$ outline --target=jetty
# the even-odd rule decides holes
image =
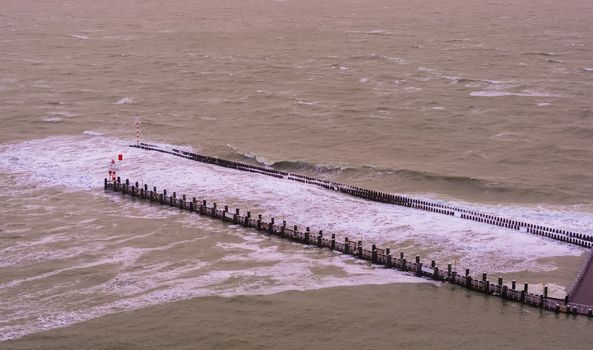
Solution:
[[[549,227],[535,223],[528,223],[523,221],[476,211],[418,199],[407,196],[382,192],[330,181],[316,178],[309,176],[281,171],[268,167],[263,167],[181,150],[174,148],[169,149],[156,145],[138,142],[134,145],[128,145],[134,148],[165,153],[199,162],[267,176],[299,182],[316,186],[329,190],[338,192],[372,201],[407,207],[413,209],[428,211],[433,213],[457,217],[464,220],[469,220],[531,234],[537,235],[575,245],[587,248],[593,248],[593,236],[589,234],[579,233],[568,230]]]
[[[450,262],[446,268],[441,268],[434,259],[424,263],[418,255],[408,260],[403,251],[393,256],[389,247],[365,246],[361,240],[350,240],[347,236],[342,240],[336,240],[335,234],[328,235],[321,230],[312,233],[308,226],[303,230],[294,225],[290,227],[285,220],[277,224],[274,218],[264,219],[261,214],[255,217],[248,211],[242,216],[240,208],[230,212],[228,206],[220,207],[215,203],[210,204],[193,196],[190,201],[185,194],[178,196],[176,192],[169,194],[165,188],[159,193],[156,187],[149,188],[148,184],[140,186],[138,182],[131,183],[127,178],[123,183],[119,177],[114,181],[104,179],[104,190],[109,193],[116,193],[130,198],[164,206],[172,207],[195,214],[256,230],[264,234],[272,235],[300,243],[349,255],[384,267],[408,272],[427,279],[445,282],[488,295],[559,313],[582,314],[593,317],[593,298],[584,296],[592,286],[591,275],[593,271],[591,267],[592,254],[590,254],[573,288],[573,295],[564,299],[548,297],[548,286],[544,287],[543,294],[530,293],[528,283],[517,289],[516,281],[512,281],[511,285],[504,284],[501,276],[491,282],[486,272],[477,277],[471,276],[469,268],[459,274]],[[411,200],[395,197],[387,197],[377,192],[364,194],[381,201],[396,201],[396,204],[413,207]],[[433,210],[442,210],[444,215],[452,215],[449,208],[434,207]],[[321,185],[336,186],[322,181]],[[316,180],[308,180],[317,184]],[[580,301],[585,303],[576,305]]]
[[[568,303],[567,307],[572,309],[572,313],[590,314],[590,311],[593,306],[593,250],[590,250],[578,273],[576,278],[568,293],[567,297]]]

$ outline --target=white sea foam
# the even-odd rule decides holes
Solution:
[[[351,69],[348,67],[338,64],[333,64],[330,66],[334,69],[338,69],[342,74],[347,74],[348,76],[351,72]],[[260,92],[259,89],[258,92]]]
[[[90,136],[102,136],[104,133],[98,131],[88,130],[86,131],[84,131],[83,134]]]
[[[69,117],[73,117],[77,115],[76,114],[68,111],[52,111],[54,112],[49,112],[48,115],[55,116]]]
[[[244,205],[257,205],[265,216],[280,215],[289,218],[291,222],[306,224],[340,234],[361,237],[370,242],[399,244],[409,240],[416,241],[419,246],[445,246],[449,248],[434,252],[435,256],[445,257],[462,251],[465,263],[502,271],[515,271],[521,269],[539,269],[536,258],[548,256],[580,254],[581,250],[553,241],[496,227],[441,216],[437,218],[432,214],[391,205],[374,203],[294,182],[207,165],[159,153],[127,148],[125,141],[102,137],[81,138],[67,137],[54,137],[1,147],[0,170],[18,173],[29,180],[43,185],[64,187],[74,190],[94,190],[100,188],[110,160],[120,153],[124,154],[120,172],[122,176],[200,198],[222,200],[226,198],[240,198]],[[529,221],[565,227],[580,231],[593,231],[593,218],[586,214],[552,210],[541,216],[540,209],[514,208],[513,217],[522,217]],[[523,261],[507,264],[509,255]],[[492,261],[483,261],[485,254],[492,257]],[[483,206],[487,212],[493,208]],[[489,241],[488,245],[482,244],[485,239]],[[465,203],[465,207],[476,207]]]
[[[209,295],[269,294],[292,289],[302,290],[342,285],[420,282],[425,281],[397,271],[376,268],[347,256],[274,239],[236,226],[224,226],[215,221],[115,196],[105,195],[114,204],[105,208],[115,218],[126,214],[130,219],[174,216],[182,227],[199,228],[228,236],[233,240],[221,239],[216,248],[225,251],[223,269],[213,261],[196,258],[180,260],[171,251],[200,243],[205,236],[180,237],[171,232],[164,241],[160,232],[129,233],[114,227],[111,233],[93,236],[94,218],[86,218],[71,223],[87,233],[74,238],[63,233],[74,229],[66,227],[54,227],[43,239],[22,241],[0,251],[5,263],[11,264],[13,258],[22,265],[45,260],[65,261],[66,267],[4,282],[0,287],[0,309],[5,310],[0,321],[0,340],[70,324],[118,311],[128,310],[180,299]],[[300,183],[208,165],[160,153],[128,148],[126,140],[85,133],[79,136],[52,137],[0,146],[0,172],[18,175],[27,186],[55,186],[65,191],[100,193],[108,162],[119,153],[124,155],[120,176],[191,196],[248,210],[254,208],[265,217],[286,218],[289,224],[308,225],[314,231],[323,229],[326,234],[336,233],[339,241],[345,237],[403,250],[410,254],[423,250],[423,260],[433,258],[442,263],[457,261],[457,267],[469,267],[474,271],[505,272],[525,270],[542,271],[555,269],[553,263],[542,263],[539,258],[580,255],[583,249],[525,233],[391,205],[371,202]],[[467,207],[498,215],[583,232],[593,231],[593,217],[573,207],[536,208],[482,205],[451,202],[442,203]],[[81,269],[92,269],[103,264],[120,265],[112,279],[90,286],[78,287],[73,279],[44,289],[20,294],[18,299],[7,298],[6,294],[25,283],[47,279]],[[77,304],[74,308],[65,306],[63,300],[80,296],[110,295],[109,301]],[[152,238],[161,240],[158,246],[147,247],[137,242],[150,242]],[[147,256],[167,257],[151,261]],[[83,217],[85,208],[76,208]],[[324,269],[340,273],[320,273]],[[61,249],[52,248],[58,242]]]
[[[412,87],[406,87],[405,90],[411,92],[418,92],[423,90],[423,89],[418,87],[414,87],[410,86]]]
[[[163,273],[163,265],[154,265],[141,271],[119,276],[109,281],[99,288],[93,287],[77,292],[91,295],[102,292],[106,289],[111,292],[122,293],[128,296],[112,302],[70,310],[61,310],[55,305],[46,304],[41,307],[41,302],[30,301],[29,306],[40,306],[40,310],[34,316],[32,322],[9,326],[0,325],[0,341],[17,337],[33,332],[66,326],[115,312],[136,309],[152,305],[183,299],[213,295],[232,296],[244,294],[265,295],[291,290],[308,290],[349,284],[353,285],[364,284],[384,284],[398,282],[417,282],[421,280],[410,275],[405,275],[385,269],[369,269],[366,265],[345,263],[346,258],[336,256],[321,263],[347,267],[347,277],[337,277],[329,276],[313,278],[311,260],[303,261],[296,257],[297,261],[284,262],[268,267],[263,266],[246,270],[225,270],[213,271],[189,278],[175,280],[174,286],[167,288],[154,288],[169,280],[171,275],[181,275],[205,269],[209,264],[197,261]],[[5,321],[12,321],[31,316],[23,313],[16,313]],[[228,280],[241,280],[240,286],[225,286]],[[280,286],[268,283],[272,280],[282,280],[286,283]],[[69,297],[66,292],[63,297]],[[10,313],[14,310],[7,309]]]
[[[65,326],[115,312],[135,309],[177,300],[210,295],[229,296],[251,294],[259,295],[276,293],[288,290],[304,290],[346,285],[427,282],[411,275],[358,263],[351,257],[325,252],[325,256],[319,256],[317,250],[295,244],[295,249],[281,252],[277,246],[261,246],[268,238],[252,232],[236,232],[235,236],[245,239],[243,243],[219,243],[218,247],[229,252],[222,261],[250,262],[250,268],[245,268],[242,263],[216,268],[216,261],[203,261],[198,258],[175,261],[175,253],[167,253],[172,249],[186,247],[204,238],[199,236],[186,240],[171,235],[167,243],[153,247],[133,246],[119,244],[114,248],[106,243],[102,246],[88,247],[87,237],[75,241],[80,244],[78,252],[88,258],[90,252],[102,252],[100,256],[91,261],[79,263],[26,278],[15,279],[0,285],[0,295],[25,284],[32,284],[64,274],[70,274],[108,265],[121,266],[117,274],[106,281],[92,286],[78,286],[75,278],[62,283],[55,283],[43,290],[27,288],[27,292],[17,294],[18,301],[8,297],[0,298],[0,308],[5,311],[0,319],[0,341],[47,329]],[[68,305],[65,301],[70,299],[99,297],[109,295],[103,303],[97,301]],[[144,261],[153,252],[166,259],[150,263]],[[339,274],[317,272],[326,267]],[[244,231],[239,226],[234,229]]]
[[[490,84],[505,84],[505,82],[496,80],[485,79],[483,80],[482,81],[482,82]]]
[[[59,123],[64,121],[62,118],[58,117],[53,117],[47,116],[43,118],[42,119],[43,122],[54,123]]]
[[[134,102],[134,98],[132,97],[125,97],[123,98],[122,98],[117,101],[116,100],[116,104],[130,104]]]
[[[364,31],[358,30],[353,30],[347,32],[349,33],[357,34],[376,35],[393,35],[393,33],[383,29],[377,29],[373,30],[362,30]]]
[[[519,141],[525,138],[524,134],[523,134],[516,132],[503,131],[503,132],[498,133],[490,137],[492,139],[502,141]]]
[[[426,67],[420,66],[422,67],[418,67],[418,71],[430,73],[436,73],[437,71],[437,70],[433,68]]]
[[[550,94],[545,92],[536,91],[528,90],[524,90],[521,92],[497,91],[485,90],[487,91],[474,91],[470,93],[470,96],[483,97],[500,97],[509,96],[532,97],[559,97],[559,95]]]
[[[305,105],[309,106],[319,104],[319,102],[315,101],[310,101],[299,99],[297,97],[297,104],[301,105]]]

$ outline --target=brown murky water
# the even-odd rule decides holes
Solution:
[[[0,312],[0,348],[77,348],[90,339],[93,348],[232,347],[332,348],[346,343],[371,348],[400,339],[399,344],[414,348],[470,347],[479,341],[499,346],[563,345],[570,348],[588,348],[591,320],[560,317],[426,282],[410,276],[181,213],[104,194],[101,188],[107,162],[122,152],[121,175],[153,185],[319,229],[447,263],[528,283],[537,291],[546,283],[554,294],[562,298],[580,264],[584,250],[524,234],[353,199],[298,184],[232,171],[126,148],[134,138],[134,117],[141,114],[143,138],[149,142],[178,145],[211,154],[395,193],[403,193],[580,232],[593,231],[593,48],[593,4],[584,0],[554,1],[279,1],[35,1],[2,1],[0,16]],[[346,302],[349,308],[331,313]],[[246,326],[246,314],[256,321]],[[334,343],[328,332],[343,340]],[[169,343],[164,334],[176,334]]]

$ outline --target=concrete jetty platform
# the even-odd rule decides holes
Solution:
[[[393,256],[389,247],[364,246],[361,240],[351,241],[347,236],[342,240],[336,240],[335,234],[327,234],[322,231],[312,232],[308,227],[304,230],[300,229],[295,225],[291,227],[285,221],[278,223],[272,218],[265,220],[262,215],[254,216],[249,211],[243,216],[239,208],[231,212],[227,206],[219,207],[215,202],[210,205],[204,200],[199,200],[194,196],[190,201],[185,194],[178,196],[174,191],[171,195],[165,189],[158,193],[156,186],[151,188],[146,184],[140,187],[138,182],[122,181],[119,177],[117,181],[111,182],[105,179],[104,184],[105,191],[111,193],[119,193],[130,198],[176,208],[229,223],[236,224],[267,234],[290,240],[304,244],[311,245],[350,255],[356,258],[368,261],[374,264],[403,271],[411,272],[420,277],[454,284],[478,292],[497,297],[556,312],[583,314],[593,317],[592,308],[582,307],[578,308],[568,307],[565,300],[548,297],[548,288],[544,287],[543,294],[539,295],[529,292],[527,282],[521,288],[517,288],[516,282],[512,281],[511,285],[504,284],[501,276],[491,282],[485,272],[477,277],[472,276],[469,269],[465,269],[462,273],[458,273],[449,262],[446,267],[441,268],[434,259],[424,263],[418,255],[409,260],[402,251]]]
[[[593,305],[593,249],[589,251],[589,252],[568,294],[568,300],[569,302],[567,306],[574,313],[588,314],[588,315],[593,317],[592,311]]]
[[[293,173],[276,170],[268,167],[262,167],[218,158],[201,154],[179,150],[174,148],[168,149],[155,145],[140,142],[130,147],[170,154],[176,156],[200,162],[243,171],[314,185],[319,187],[372,201],[392,204],[439,214],[458,217],[465,220],[469,220],[522,232],[534,234],[587,248],[593,248],[593,235],[574,232],[521,221],[457,207],[421,200],[406,196],[381,192]]]

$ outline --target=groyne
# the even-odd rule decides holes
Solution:
[[[105,179],[104,188],[106,192],[117,193],[135,199],[175,208],[248,228],[254,229],[260,232],[301,243],[342,253],[382,266],[412,273],[418,276],[437,281],[442,281],[469,289],[481,293],[556,312],[583,314],[593,317],[592,307],[586,308],[572,308],[567,306],[566,300],[548,297],[548,287],[544,287],[543,295],[530,293],[526,282],[521,288],[517,288],[516,281],[512,281],[511,285],[504,284],[501,276],[494,281],[490,281],[486,272],[477,277],[471,276],[469,268],[460,273],[449,263],[446,267],[440,267],[435,260],[423,262],[418,255],[409,260],[402,251],[393,256],[389,247],[365,246],[361,240],[351,240],[347,237],[337,241],[335,234],[328,234],[320,230],[314,233],[307,226],[304,230],[295,225],[289,226],[285,220],[278,224],[274,218],[265,219],[260,215],[252,215],[249,211],[243,216],[240,209],[229,210],[228,206],[219,206],[215,203],[209,204],[204,200],[199,200],[195,197],[189,198],[185,194],[178,196],[176,192],[170,193],[165,189],[159,192],[156,187],[151,187],[146,184],[140,186],[138,182],[123,181],[119,178],[114,183]]]
[[[593,248],[593,235],[586,234],[540,225],[466,209],[418,199],[406,196],[381,192],[298,174],[281,171],[269,168],[231,161],[201,154],[179,150],[174,148],[168,149],[155,145],[140,142],[129,147],[160,152],[200,162],[243,171],[290,180],[317,186],[334,191],[376,202],[387,203],[449,216],[453,216],[468,220],[533,234],[588,248]]]

